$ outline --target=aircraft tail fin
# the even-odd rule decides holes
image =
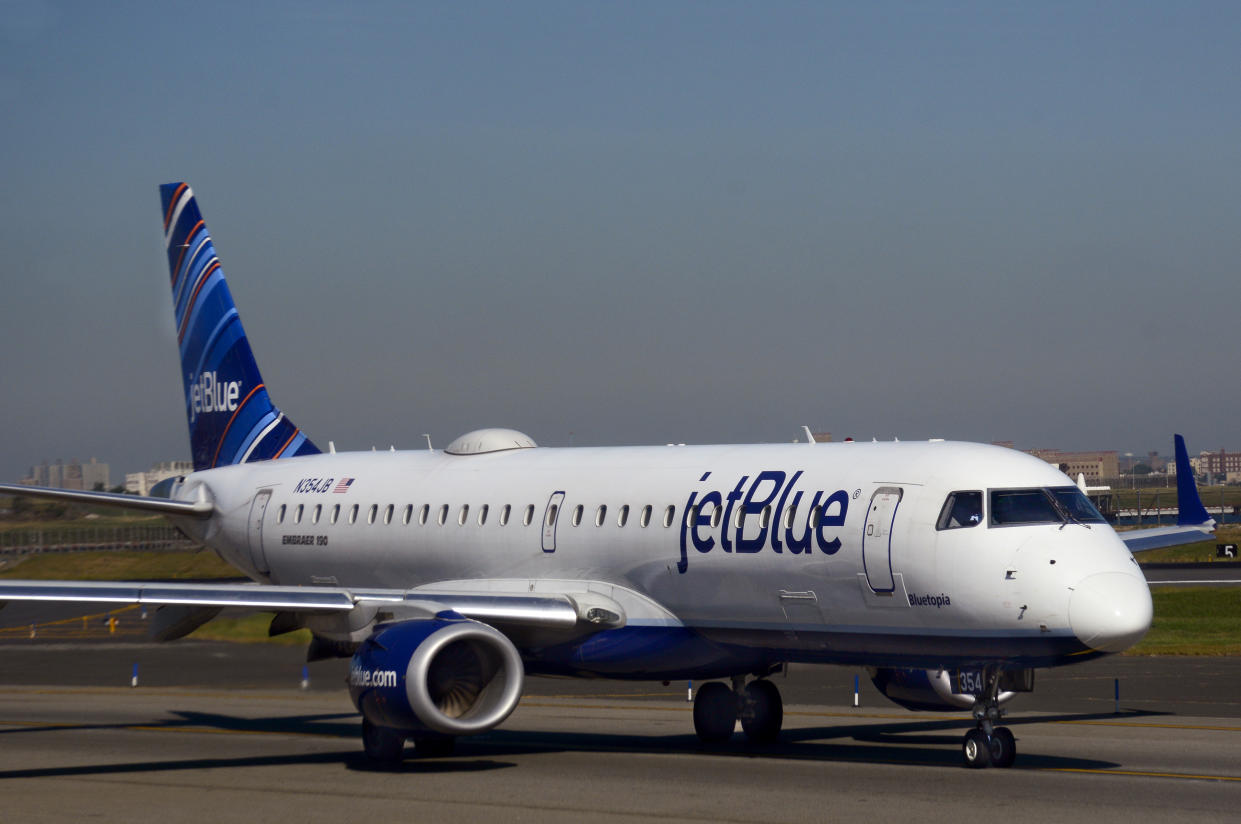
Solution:
[[[272,403],[262,379],[192,190],[184,181],[160,186],[163,211],[164,239],[167,252],[192,451],[195,470],[240,463],[318,453],[319,449]]]
[[[1178,525],[1182,526],[1203,524],[1212,520],[1206,510],[1197,489],[1195,476],[1190,464],[1184,439],[1180,434],[1174,434],[1174,448],[1177,479],[1178,507]]]

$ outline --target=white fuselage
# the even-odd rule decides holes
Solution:
[[[949,492],[1070,486],[1069,478],[1041,460],[1008,449],[968,443],[929,442],[672,447],[532,448],[464,455],[427,451],[323,454],[195,472],[180,485],[176,496],[190,501],[202,493],[215,503],[218,515],[206,524],[183,524],[253,578],[279,584],[409,589],[458,580],[504,588],[560,580],[631,593],[660,607],[630,615],[628,629],[679,626],[721,649],[746,648],[749,658],[937,667],[1003,660],[1036,667],[1063,663],[1141,636],[1142,609],[1123,605],[1129,625],[1085,628],[1086,606],[1069,607],[1081,581],[1103,581],[1128,602],[1145,594],[1149,624],[1149,591],[1130,552],[1108,525],[1068,523],[997,526],[985,517],[973,528],[936,529]],[[1091,601],[1092,613],[1109,610]]]

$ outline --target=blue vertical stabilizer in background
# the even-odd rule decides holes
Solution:
[[[186,183],[178,182],[160,186],[164,220],[164,239],[167,252],[192,451],[195,470],[245,462],[319,453],[319,449],[272,403],[262,379],[192,190]]]
[[[1190,464],[1184,439],[1180,434],[1174,434],[1174,454],[1177,477],[1178,503],[1178,525],[1198,525],[1212,520],[1207,512],[1198,492],[1194,473]]]

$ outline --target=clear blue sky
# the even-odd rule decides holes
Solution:
[[[1020,446],[1169,452],[1172,431],[1184,431],[1192,449],[1241,448],[1238,352],[1241,299],[1241,3],[893,3],[71,3],[0,0],[0,405],[0,478],[13,481],[41,459],[99,457],[120,473],[189,454],[161,240],[158,183],[186,179],[195,188],[273,398],[321,445],[420,447],[424,431],[439,445],[479,425],[513,426],[547,445],[792,440],[803,423],[841,437],[1011,439]]]

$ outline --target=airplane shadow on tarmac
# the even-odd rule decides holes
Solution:
[[[768,745],[750,745],[738,734],[725,746],[705,746],[691,733],[676,735],[650,735],[496,729],[478,736],[459,739],[453,754],[420,757],[414,747],[407,748],[405,761],[394,767],[381,767],[368,760],[361,751],[358,715],[347,713],[261,717],[257,718],[176,710],[171,716],[144,723],[27,726],[0,731],[0,735],[33,735],[79,730],[195,731],[203,730],[342,738],[357,744],[349,750],[298,754],[167,760],[23,769],[0,771],[0,780],[39,777],[99,775],[259,766],[338,763],[350,770],[442,773],[487,771],[518,766],[504,757],[552,752],[643,753],[655,752],[755,758],[953,767],[961,767],[960,743],[968,722],[961,719],[899,721],[792,728],[784,731],[779,742]],[[1019,752],[1014,769],[1112,769],[1121,765],[1106,760]],[[1113,720],[1155,716],[1163,713],[1132,711],[1120,714],[1102,713],[1008,718],[1004,721],[1018,736],[1022,725],[1070,721]],[[942,730],[945,735],[927,735]]]

